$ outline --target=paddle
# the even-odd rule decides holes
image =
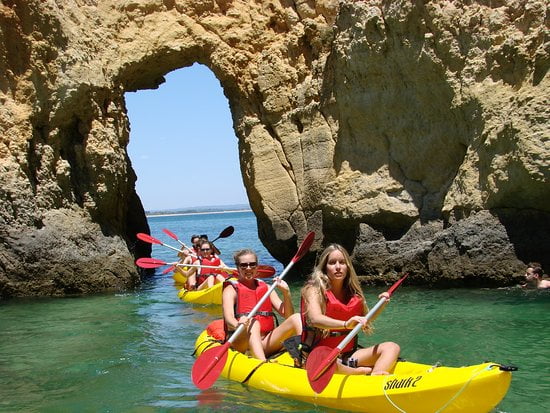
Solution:
[[[167,265],[170,265],[169,269],[162,272],[165,273],[170,272],[175,266],[198,267],[215,269],[219,269],[230,274],[234,275],[238,275],[238,270],[234,268],[218,266],[212,266],[197,264],[184,264],[177,262],[168,263],[164,261],[154,258],[150,258],[144,257],[136,260],[136,265],[142,268],[156,268]],[[265,265],[258,265],[257,271],[258,271],[259,278],[268,278],[273,276],[276,272],[275,268],[271,266]]]
[[[179,239],[177,235],[165,228],[161,230],[170,237],[174,239],[180,243],[183,247],[189,250],[191,249],[185,245],[185,243]]]
[[[204,390],[212,386],[221,373],[228,357],[227,353],[230,346],[238,337],[245,327],[242,323],[226,342],[220,346],[213,347],[205,351],[198,357],[193,366],[192,371],[192,378],[193,382],[199,389]],[[296,254],[277,279],[281,281],[295,263],[299,260],[307,253],[313,242],[315,233],[310,231],[302,242]],[[257,303],[248,315],[250,318],[254,316],[263,303],[269,296],[276,286],[277,282],[276,279],[268,290]]]
[[[169,245],[164,243],[156,238],[153,237],[148,234],[144,233],[137,233],[136,236],[139,239],[145,242],[147,242],[153,244],[158,244],[166,247],[176,251],[180,254],[181,250]]]
[[[171,265],[171,266],[165,269],[160,273],[162,274],[167,274],[175,270],[176,269],[176,265]]]
[[[229,226],[223,230],[222,231],[214,240],[210,241],[212,243],[221,238],[226,238],[230,236],[234,233],[234,228],[233,226]]]
[[[327,346],[320,346],[315,348],[309,355],[306,362],[306,369],[309,383],[312,389],[317,393],[321,393],[329,383],[336,369],[336,360],[345,347],[357,334],[362,327],[362,323],[358,323],[334,349]],[[367,321],[373,317],[385,302],[388,298],[382,297],[372,309],[367,313],[366,317]],[[391,298],[393,293],[407,277],[408,272],[403,277],[393,284],[387,292]]]

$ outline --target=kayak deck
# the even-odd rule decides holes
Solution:
[[[462,367],[446,367],[399,361],[389,376],[375,376],[334,374],[329,384],[320,394],[316,394],[309,385],[305,369],[295,367],[292,359],[287,352],[266,363],[229,349],[228,358],[221,375],[228,379],[247,384],[252,387],[293,399],[331,408],[372,413],[405,412],[409,413],[446,412],[481,413],[490,411],[504,398],[511,382],[511,372],[501,371],[497,363],[486,363]],[[206,349],[219,344],[204,331],[198,338],[195,345],[197,357]]]
[[[195,304],[209,305],[213,304],[220,305],[222,304],[222,289],[223,283],[218,283],[211,287],[201,290],[193,290],[191,291],[184,288],[180,289],[178,293],[178,297],[185,302]]]

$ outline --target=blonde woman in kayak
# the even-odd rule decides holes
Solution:
[[[371,327],[364,316],[369,311],[357,276],[348,253],[343,247],[337,244],[331,244],[323,251],[315,268],[308,281],[302,290],[302,320],[304,324],[302,336],[302,343],[309,347],[309,353],[316,346],[322,345],[334,348],[343,340],[349,331],[359,323],[363,324],[363,330],[367,333],[371,333]],[[346,374],[360,374],[383,375],[388,374],[399,356],[400,348],[398,344],[391,342],[385,342],[366,348],[357,349],[357,337],[343,349],[342,358],[338,360],[337,371]],[[378,296],[389,298],[388,292],[384,292]]]
[[[224,287],[222,298],[223,315],[227,336],[237,329],[240,324],[244,324],[246,328],[232,344],[233,349],[245,353],[248,349],[253,357],[262,360],[281,349],[285,340],[292,336],[301,334],[301,322],[299,313],[295,313],[288,284],[283,280],[275,281],[283,296],[282,300],[274,289],[269,296],[251,319],[248,315],[269,289],[266,283],[256,278],[257,274],[258,259],[254,251],[246,249],[235,253],[234,258],[238,273],[238,280],[228,279]],[[275,328],[274,310],[286,319]]]

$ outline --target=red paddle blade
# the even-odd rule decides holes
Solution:
[[[257,273],[257,277],[255,278],[269,278],[275,275],[276,271],[274,267],[266,265],[258,265]]]
[[[148,234],[142,233],[137,233],[136,236],[139,239],[145,242],[147,242],[153,244],[160,244],[161,246],[162,242],[161,241],[153,237]]]
[[[162,231],[170,237],[176,240],[178,240],[177,234],[176,236],[173,232],[172,232],[167,229],[162,229]]]
[[[314,233],[313,231],[308,233],[302,242],[298,250],[295,255],[290,261],[294,263],[300,260],[309,250],[314,240],[315,236],[315,231]]]
[[[233,269],[234,270],[224,270],[225,272],[231,276],[236,277],[238,276],[238,271]]]
[[[171,265],[171,266],[162,271],[162,274],[166,274],[173,271],[176,268],[175,265]]]
[[[306,362],[306,369],[309,383],[312,389],[317,393],[321,393],[326,387],[330,381],[336,369],[336,360],[341,349],[336,348],[331,348],[327,346],[321,346],[315,348],[309,355]]]
[[[409,275],[407,272],[403,277],[393,284],[389,290],[387,291],[390,296],[390,298],[393,293]]]
[[[145,258],[140,258],[136,260],[136,265],[142,268],[157,268],[161,266],[167,265],[168,264],[164,261],[157,259],[153,258],[149,258],[143,257]]]
[[[229,341],[220,346],[217,346],[207,350],[200,355],[195,362],[192,368],[192,379],[197,388],[204,390],[212,386],[221,373],[227,360],[230,343]]]

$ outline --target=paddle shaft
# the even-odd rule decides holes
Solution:
[[[178,249],[174,247],[169,245],[162,242],[160,242],[160,244],[171,249],[176,251],[179,253],[183,252],[183,250],[182,249]],[[197,257],[198,256],[190,252],[192,251],[192,250],[186,246],[184,245],[186,244],[181,243],[184,248],[185,249],[189,250],[189,254],[188,255],[195,257]]]
[[[159,244],[166,247],[176,251],[180,254],[181,250],[172,246],[171,246],[148,234],[142,233],[137,233],[137,238],[145,242],[147,242],[153,244]]]
[[[159,243],[163,246],[164,246],[180,253],[184,251],[182,249],[178,249],[174,247],[164,243],[160,241]],[[195,257],[197,257],[198,256],[192,253],[191,254],[191,249],[185,246],[186,245],[182,243],[182,247],[183,245],[184,249],[188,249],[190,252],[188,255]]]
[[[185,267],[193,267],[204,268],[217,269],[231,271],[233,272],[238,270],[235,268],[225,267],[219,266],[215,266],[196,264],[187,264],[177,263],[176,266]]]
[[[354,339],[355,335],[357,335],[359,331],[363,326],[361,323],[358,323],[346,336],[337,346],[340,351],[344,349],[349,342]],[[365,317],[368,322],[373,316],[383,305],[387,300],[384,296],[371,308]]]

